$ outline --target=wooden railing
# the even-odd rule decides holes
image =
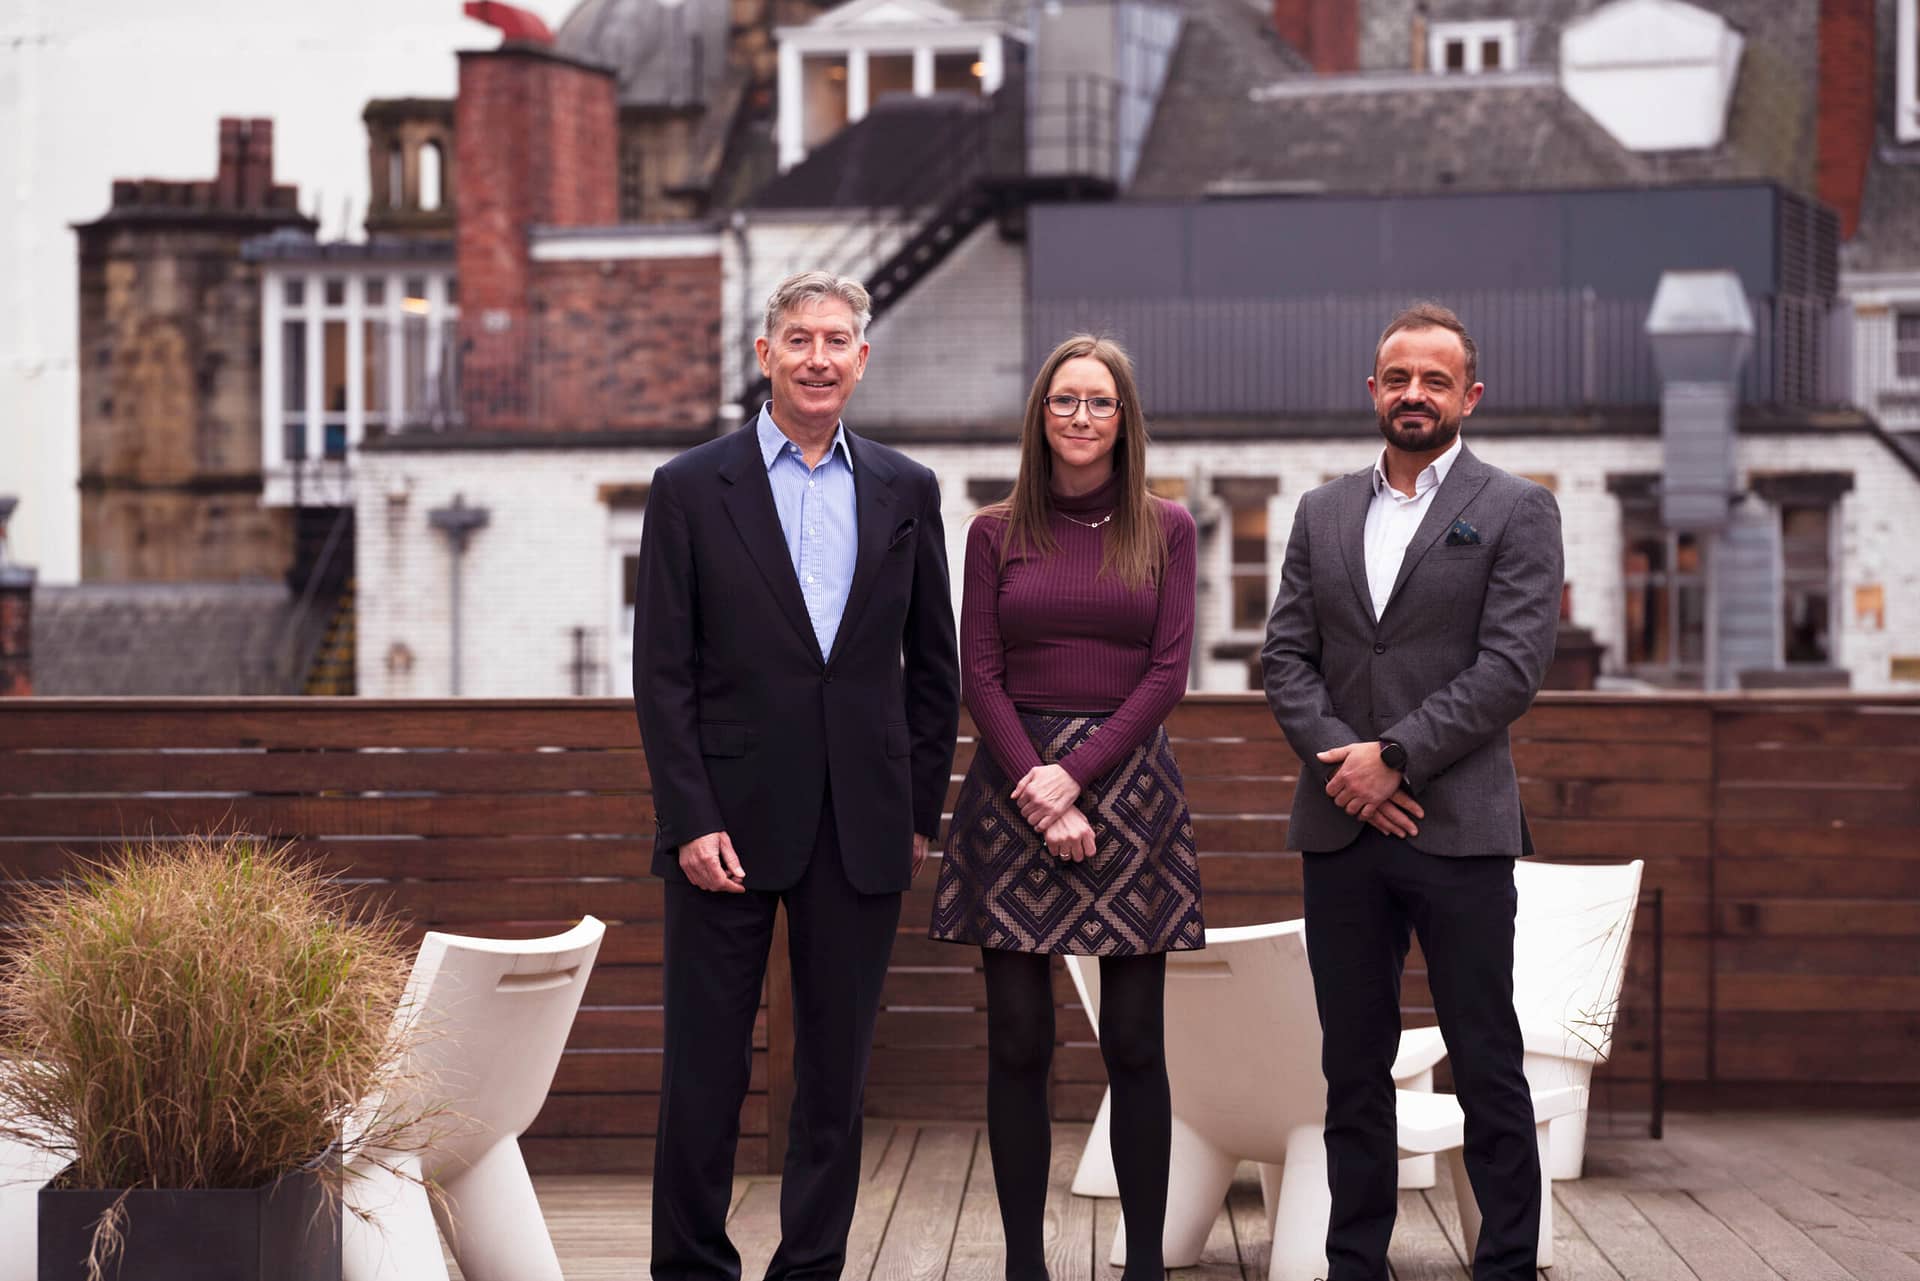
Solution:
[[[131,837],[238,828],[289,839],[423,928],[523,936],[557,931],[590,911],[611,927],[551,1098],[527,1143],[530,1162],[544,1170],[645,1169],[650,1163],[659,1076],[661,974],[660,885],[646,874],[654,825],[631,705],[613,700],[24,700],[0,700],[0,879],[48,878]],[[1664,1065],[1673,1097],[1750,1102],[1909,1098],[1920,1074],[1920,697],[1762,696],[1633,698],[1546,694],[1514,730],[1524,798],[1542,857],[1558,861],[1647,859],[1646,886],[1665,893]],[[1189,696],[1170,721],[1196,817],[1208,923],[1219,927],[1299,915],[1300,859],[1287,850],[1285,818],[1297,765],[1256,696]],[[984,990],[976,952],[926,940],[933,869],[909,892],[881,1014],[867,1096],[872,1115],[979,1117],[985,1109]],[[791,1071],[782,948],[776,946],[742,1127],[741,1170],[777,1165]],[[1647,1105],[1653,1045],[1649,917],[1637,928],[1612,1062],[1601,1071],[1596,1106],[1632,1112]],[[1058,1118],[1090,1118],[1105,1083],[1097,1050],[1062,971],[1053,1099]],[[1409,1025],[1432,1021],[1423,968],[1416,950],[1402,992]],[[974,745],[963,738],[954,771],[962,774]]]

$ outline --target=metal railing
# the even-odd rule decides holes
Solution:
[[[1108,333],[1129,346],[1144,390],[1156,415],[1348,412],[1356,406],[1382,324],[1408,301],[1399,295],[1346,295],[1279,299],[1034,299],[1030,305],[1030,368],[1063,334],[1085,330]],[[1651,299],[1598,297],[1591,291],[1487,291],[1447,296],[1476,336],[1490,408],[1521,410],[1657,404],[1661,387],[1644,327]],[[1756,334],[1742,377],[1741,398],[1747,403],[1808,405],[1838,401],[1829,299],[1777,296],[1751,298]]]
[[[1117,183],[1120,167],[1119,115],[1122,89],[1111,77],[1080,73],[1048,81],[1038,102],[1030,100],[1024,61],[1015,55],[1000,90],[954,113],[929,137],[913,163],[905,167],[864,207],[846,210],[846,223],[825,233],[794,255],[795,260],[865,282],[874,296],[874,316],[882,316],[922,274],[915,257],[928,257],[918,241],[950,222],[969,231],[984,214],[977,202],[990,196],[998,210],[1040,191],[1053,193],[1076,184],[1105,193]],[[760,330],[760,317],[750,311],[742,317],[736,350],[747,351]],[[751,404],[764,390],[764,379],[746,379],[743,400]]]

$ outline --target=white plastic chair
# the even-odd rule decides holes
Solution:
[[[424,1150],[394,1162],[413,1176],[431,1179],[442,1191],[432,1204],[422,1186],[359,1159],[346,1190],[350,1212],[343,1223],[345,1281],[439,1281],[447,1277],[437,1224],[467,1281],[562,1281],[561,1270],[517,1141],[544,1104],[606,928],[591,915],[562,935],[530,940],[496,940],[430,932],[425,936],[397,1018],[416,1022],[423,1037],[413,1063],[415,1098],[450,1111],[445,1130]]]
[[[1608,1061],[1644,862],[1605,865],[1554,864],[1523,860],[1516,863],[1515,1004],[1523,1033],[1525,1073],[1534,1091],[1559,1087],[1589,1088],[1594,1065]],[[1583,1166],[1588,1110],[1584,1107],[1555,1121],[1552,1135],[1553,1179],[1578,1179]],[[1426,1071],[1426,1088],[1431,1090],[1431,1071],[1447,1052],[1438,1027],[1403,1032],[1394,1072]]]
[[[37,1281],[37,1203],[39,1190],[68,1163],[66,1157],[0,1138],[0,1281]]]
[[[1119,1193],[1111,1146],[1110,1123],[1111,1091],[1104,1091],[1070,1189],[1076,1195],[1098,1198],[1117,1198]],[[1068,970],[1093,1031],[1098,1038],[1099,976],[1096,959],[1067,955]],[[1434,1089],[1434,1062],[1420,1062],[1418,1053],[1410,1059],[1403,1050],[1401,1058],[1391,1070],[1397,1089],[1430,1092]],[[1430,1188],[1437,1185],[1434,1155],[1425,1154],[1406,1157],[1400,1163],[1399,1187],[1413,1189]]]
[[[1165,1042],[1174,1118],[1164,1251],[1167,1267],[1191,1266],[1198,1258],[1241,1160],[1258,1163],[1266,1209],[1274,1225],[1269,1281],[1306,1281],[1326,1275],[1325,1240],[1330,1210],[1323,1135],[1325,1088],[1320,1068],[1321,1039],[1302,921],[1207,931],[1206,950],[1168,954]],[[1452,1095],[1402,1091],[1398,1096],[1398,1141],[1402,1156],[1460,1151],[1464,1119]],[[1537,1139],[1544,1159],[1550,1121],[1579,1105],[1582,1090],[1536,1092]],[[1464,1170],[1457,1171],[1456,1192],[1470,1250],[1480,1220]],[[1551,1201],[1543,1164],[1540,1267],[1552,1262]],[[1124,1261],[1124,1221],[1113,1243],[1113,1262]]]

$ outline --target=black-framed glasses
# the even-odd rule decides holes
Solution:
[[[1122,402],[1117,398],[1101,396],[1083,398],[1065,394],[1053,394],[1045,397],[1045,404],[1049,412],[1058,417],[1070,417],[1076,413],[1080,405],[1085,404],[1091,418],[1106,419],[1116,416]]]

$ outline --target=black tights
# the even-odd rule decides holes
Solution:
[[[1049,955],[982,949],[988,1000],[988,1129],[992,1164],[1006,1243],[1006,1281],[1047,1281],[1041,1234],[1051,1155],[1047,1083],[1054,1044],[1054,1004]],[[1128,1243],[1123,1281],[1160,1281],[1164,1273],[1161,1245],[1168,1183],[1171,1116],[1163,1031],[1165,956],[1100,958],[1099,1041],[1111,1088],[1111,1142]]]

